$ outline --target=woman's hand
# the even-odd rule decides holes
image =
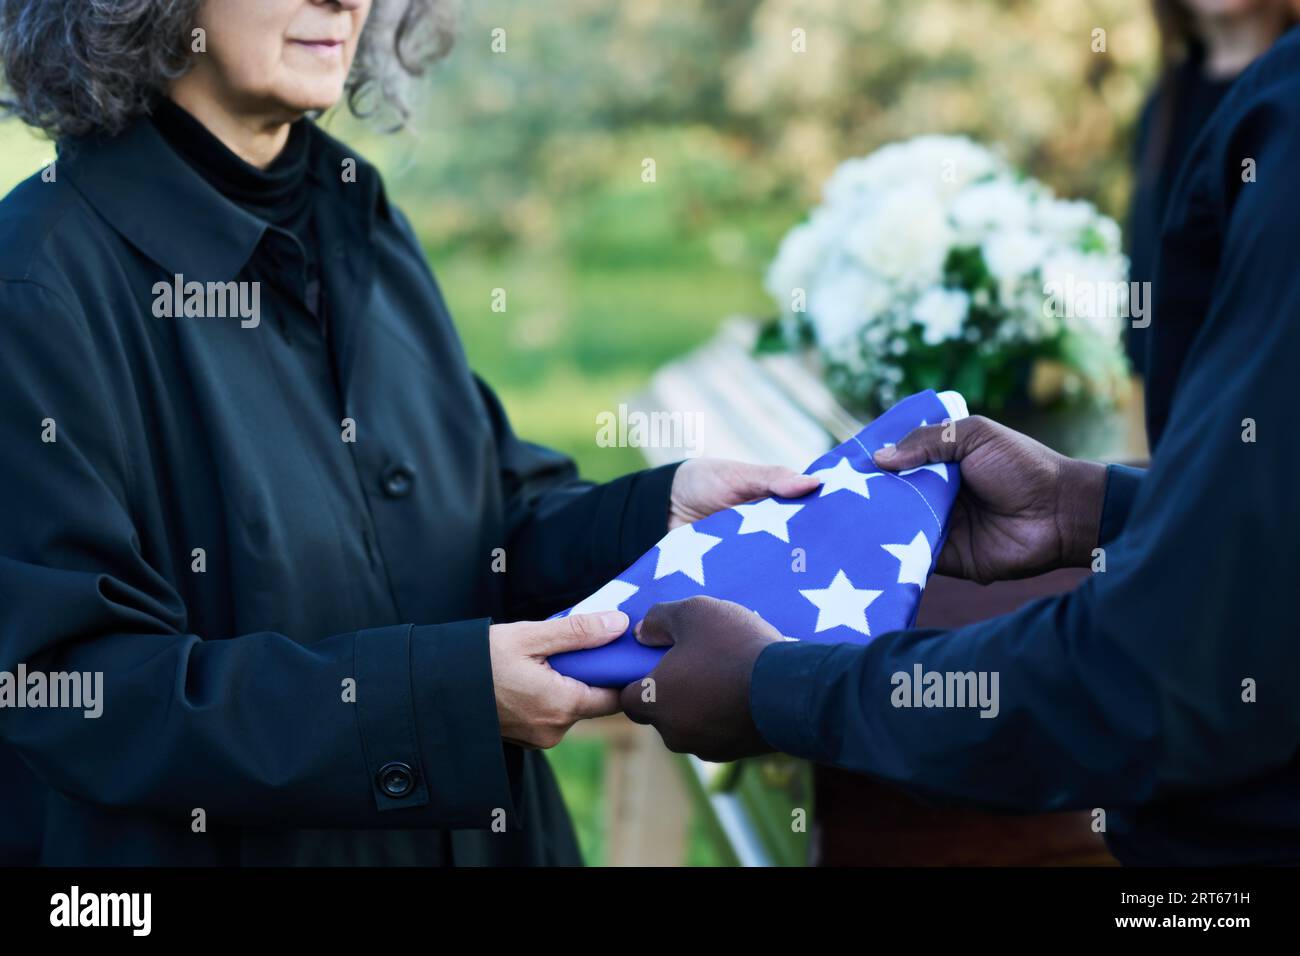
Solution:
[[[961,489],[952,509],[947,540],[936,566],[938,572],[983,583],[1030,576],[1058,568],[1088,566],[1097,543],[1105,491],[1106,469],[1102,464],[1067,458],[1025,435],[978,415],[954,423],[930,425],[915,429],[894,447],[873,453],[876,466],[894,472],[933,462],[955,462],[961,466]]]
[[[672,530],[681,525],[691,523],[732,506],[774,495],[785,497],[801,497],[819,486],[821,481],[811,476],[798,474],[785,467],[757,465],[724,459],[696,458],[685,461],[677,470],[672,486],[668,529]]]
[[[605,645],[626,631],[630,619],[620,611],[574,615],[541,622],[520,622],[489,627],[489,649],[501,735],[507,741],[531,748],[551,748],[560,742],[569,728],[579,719],[609,715],[621,710],[617,690],[594,688],[552,670],[546,659],[553,654]]]

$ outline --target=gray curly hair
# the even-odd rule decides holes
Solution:
[[[165,88],[189,69],[191,36],[202,0],[0,0],[0,60],[5,82],[0,109],[55,138],[90,133],[116,134],[135,116],[147,112]],[[351,112],[365,118],[387,112],[400,127],[410,115],[410,82],[451,47],[455,13],[449,0],[376,0],[360,40],[345,92]]]

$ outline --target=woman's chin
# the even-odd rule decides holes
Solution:
[[[299,116],[311,113],[321,113],[327,111],[339,102],[343,94],[342,83],[331,84],[326,89],[301,89],[279,97],[279,104],[286,111]]]

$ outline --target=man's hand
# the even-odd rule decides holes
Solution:
[[[881,449],[872,455],[877,467],[895,472],[934,462],[957,462],[961,468],[961,489],[952,509],[947,540],[936,565],[937,572],[982,582],[1031,576],[1061,567],[1087,567],[1097,543],[1106,484],[1106,468],[1101,464],[1067,458],[1026,436],[981,416],[917,428],[892,448]]]
[[[551,655],[604,645],[625,632],[630,620],[620,611],[574,615],[541,622],[520,622],[489,627],[489,646],[498,717],[503,739],[530,748],[550,748],[559,743],[569,728],[579,719],[613,714],[619,710],[618,691],[594,688],[554,671],[546,660]]]
[[[772,751],[754,726],[749,707],[750,676],[761,650],[783,637],[757,614],[734,603],[707,597],[697,597],[654,605],[637,628],[637,639],[646,646],[672,646],[656,668],[644,680],[627,685],[620,694],[623,708],[634,722],[654,725],[671,751],[693,753],[707,760],[725,761]]]
[[[821,485],[819,479],[796,473],[785,467],[757,465],[722,459],[698,458],[685,461],[677,470],[672,486],[668,529],[673,529],[683,524],[692,523],[718,511],[740,504],[773,495],[785,497],[801,497]]]

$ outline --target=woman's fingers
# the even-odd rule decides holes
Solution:
[[[770,485],[770,493],[783,497],[794,498],[806,495],[818,488],[821,484],[821,480],[811,475],[799,474],[784,468],[785,474],[774,478]]]
[[[549,657],[556,654],[601,646],[613,640],[626,631],[629,625],[629,617],[619,610],[585,614],[571,614],[565,617],[546,621],[530,622],[527,640],[527,652],[534,656]]]
[[[731,491],[741,501],[748,501],[773,495],[784,497],[802,497],[820,486],[820,480],[810,475],[803,475],[783,466],[742,464],[735,465],[735,478]]]
[[[581,689],[571,712],[576,718],[585,719],[606,716],[617,713],[622,709],[618,690],[607,688],[596,688],[578,682]]]

